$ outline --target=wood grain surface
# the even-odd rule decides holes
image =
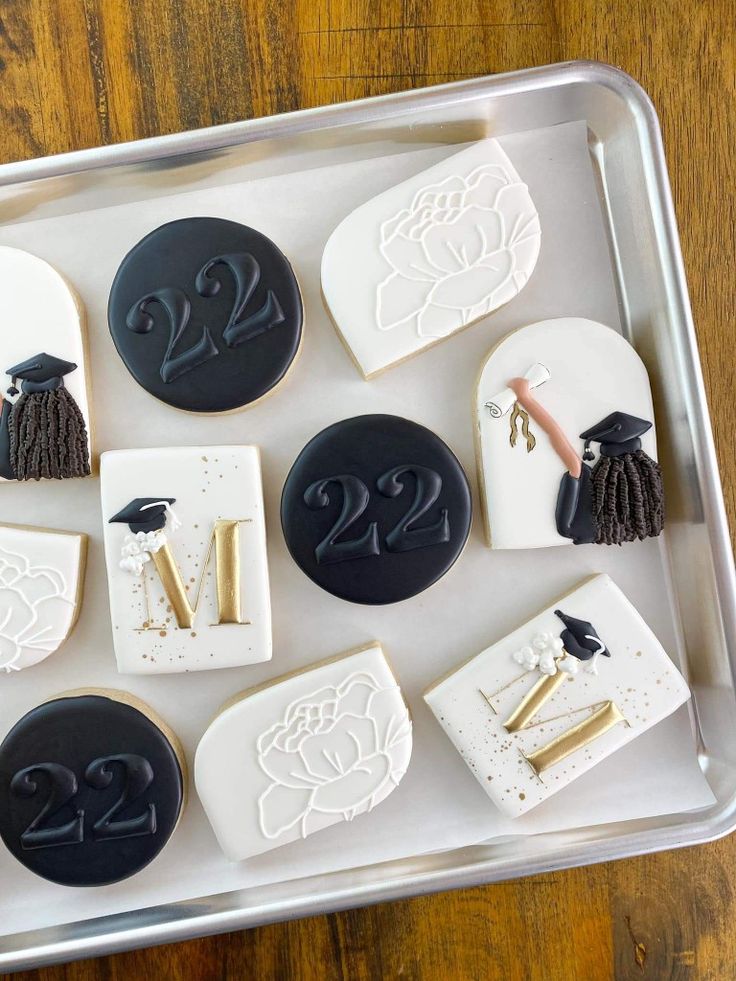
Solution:
[[[736,511],[736,445],[733,404],[736,375],[732,341],[734,327],[736,68],[733,0],[368,0],[1,0],[0,11],[0,159],[14,160],[575,58],[599,59],[624,68],[647,88],[660,112],[728,508],[732,522]],[[540,981],[595,981],[599,979],[736,979],[736,837],[706,846],[322,917],[20,975],[48,979],[291,979],[532,979]]]

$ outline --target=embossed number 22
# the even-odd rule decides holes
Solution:
[[[246,318],[245,311],[260,279],[260,266],[250,253],[232,253],[214,256],[197,272],[194,285],[202,297],[213,297],[220,291],[222,283],[212,272],[218,266],[223,266],[230,270],[235,283],[235,295],[230,315],[221,335],[228,349],[234,349],[284,321],[284,314],[274,292],[270,289],[261,308]],[[154,319],[149,310],[151,304],[158,303],[165,313],[169,324],[169,341],[161,364],[160,375],[164,383],[169,383],[220,354],[208,326],[203,326],[199,340],[185,350],[175,355],[174,349],[188,326],[191,314],[191,303],[186,293],[177,287],[164,287],[148,293],[131,306],[126,319],[127,328],[137,334],[150,334],[154,327]]]
[[[383,496],[397,498],[404,490],[403,475],[414,475],[416,486],[414,497],[409,508],[397,524],[386,534],[385,545],[388,552],[404,552],[424,547],[446,543],[450,540],[448,509],[442,508],[439,518],[434,524],[420,528],[414,527],[438,499],[442,486],[442,478],[433,470],[421,465],[398,465],[380,476],[375,484]],[[369,489],[361,479],[353,475],[338,475],[315,481],[304,492],[304,502],[313,510],[325,508],[331,504],[327,486],[335,483],[342,489],[342,510],[337,520],[326,536],[315,548],[315,557],[319,565],[379,555],[380,548],[376,521],[371,522],[363,535],[357,539],[337,541],[340,536],[357,521],[367,508],[370,497]]]
[[[77,778],[71,769],[56,763],[42,763],[29,766],[15,774],[10,785],[11,792],[17,796],[29,798],[34,797],[38,790],[38,776],[45,775],[49,785],[47,799],[41,810],[21,835],[21,843],[24,850],[79,843],[84,840],[84,811],[76,810],[75,817],[64,825],[49,827],[48,823],[67,805],[71,803],[78,790]],[[140,816],[133,818],[115,820],[117,814],[142,796],[154,780],[152,765],[144,758],[133,753],[97,758],[86,767],[85,780],[93,788],[104,791],[113,781],[113,765],[117,764],[124,772],[124,783],[122,792],[111,808],[92,825],[93,838],[98,841],[119,839],[154,834],[156,830],[156,808],[151,802]]]

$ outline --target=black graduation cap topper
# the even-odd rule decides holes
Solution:
[[[593,459],[593,454],[590,450],[589,446],[591,442],[600,442],[600,451],[603,456],[615,457],[635,452],[641,448],[641,438],[652,426],[652,422],[616,410],[596,425],[591,427],[584,432],[579,437],[585,441],[583,459],[588,460]]]
[[[16,379],[22,379],[22,390],[26,393],[44,390],[52,390],[63,386],[63,377],[77,369],[77,364],[70,362],[42,352],[5,370],[6,374],[11,376],[14,388]]]
[[[109,519],[109,523],[126,523],[132,533],[155,531],[165,527],[171,504],[174,504],[176,499],[159,497],[148,497],[135,499]]]
[[[598,635],[591,623],[565,614],[559,609],[554,613],[563,623],[565,627],[560,636],[566,651],[571,655],[582,661],[588,661],[596,655],[601,654],[607,657],[612,655]]]

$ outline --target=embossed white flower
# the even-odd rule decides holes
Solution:
[[[19,670],[18,663],[24,653],[53,652],[65,638],[65,627],[71,618],[73,602],[64,597],[65,585],[63,578],[55,569],[39,566],[32,566],[25,557],[0,549],[0,671],[10,672]]]
[[[379,251],[392,269],[377,289],[376,316],[379,329],[388,330],[409,322],[421,337],[443,337],[486,314],[514,297],[525,284],[537,258],[541,237],[540,221],[526,186],[499,164],[487,164],[473,170],[467,177],[454,176],[417,192],[411,205],[381,224]]]
[[[370,810],[376,802],[386,796],[388,784],[397,785],[408,765],[411,748],[411,723],[398,687],[381,688],[371,675],[363,672],[350,676],[339,687],[329,686],[291,703],[282,719],[257,738],[258,763],[271,782],[258,801],[260,826],[266,838],[275,838],[299,823],[303,838],[310,832],[309,818],[316,814],[341,815],[345,821]]]

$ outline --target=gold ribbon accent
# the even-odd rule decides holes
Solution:
[[[576,751],[585,747],[616,725],[626,720],[615,703],[609,700],[605,702],[589,717],[561,734],[542,747],[528,754],[521,753],[537,775],[561,761]]]
[[[530,421],[528,413],[517,400],[514,405],[510,418],[510,444],[512,448],[516,445],[518,437],[518,423],[521,419],[521,430],[526,442],[527,453],[531,452],[536,446],[536,439],[530,430]]]

